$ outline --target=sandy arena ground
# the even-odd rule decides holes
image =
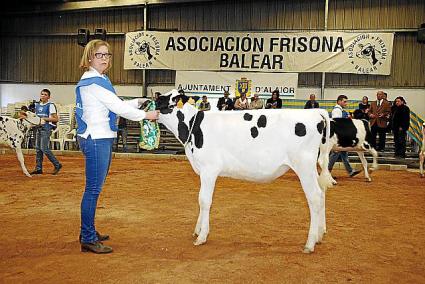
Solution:
[[[64,167],[58,176],[51,176],[52,165],[45,159],[45,174],[28,179],[23,175],[14,155],[0,155],[0,283],[409,283],[425,283],[425,217],[425,179],[420,179],[418,174],[409,172],[380,171],[373,173],[373,183],[365,183],[361,175],[350,179],[342,169],[334,172],[340,184],[327,192],[327,222],[328,232],[322,244],[316,246],[316,251],[310,255],[303,254],[302,249],[307,238],[309,218],[306,200],[296,175],[292,171],[270,184],[257,184],[224,178],[218,179],[211,212],[210,235],[206,245],[195,247],[191,236],[197,219],[199,179],[187,161],[114,158],[108,179],[99,200],[96,221],[98,231],[112,236],[108,243],[115,251],[107,256],[80,252],[78,240],[80,216],[80,202],[84,186],[84,165],[82,156],[58,156]],[[25,155],[28,169],[34,169],[35,155]]]

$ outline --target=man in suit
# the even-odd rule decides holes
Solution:
[[[391,112],[391,107],[390,103],[386,99],[386,94],[382,91],[377,91],[377,100],[371,103],[369,114],[371,128],[373,147],[378,151],[384,151],[385,146],[387,123],[389,119]],[[378,144],[376,143],[377,133],[379,136],[379,140]]]
[[[225,91],[223,97],[219,98],[217,105],[217,107],[220,111],[231,110],[234,108],[232,99],[229,98],[229,94],[230,95],[228,91]]]

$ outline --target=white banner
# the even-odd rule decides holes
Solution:
[[[125,42],[124,69],[161,69],[207,71],[245,71],[268,72],[327,72],[390,75],[394,33],[356,33],[323,31],[304,33],[214,32],[165,32],[139,31],[127,33]]]
[[[298,77],[298,73],[263,73],[241,72],[213,72],[191,71],[176,71],[175,88],[184,90],[187,95],[206,95],[209,97],[222,97],[225,90],[228,91],[231,97],[237,96],[241,93],[246,93],[248,97],[257,92],[262,98],[267,98],[271,96],[271,92],[276,89],[279,90],[281,98],[286,97],[293,98],[297,91]]]

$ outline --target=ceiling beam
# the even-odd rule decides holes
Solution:
[[[174,4],[194,2],[210,2],[214,0],[83,0],[81,1],[67,1],[45,2],[43,3],[39,2],[35,3],[18,1],[20,5],[11,5],[2,11],[1,14],[20,13],[34,13],[57,12],[91,9],[99,9],[119,7],[152,5],[169,4]]]

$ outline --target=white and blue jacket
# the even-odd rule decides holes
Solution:
[[[117,97],[116,93],[109,79],[106,75],[102,75],[94,69],[92,68],[84,73],[76,88],[76,118],[78,126],[77,133],[81,137],[86,138],[90,135],[92,139],[111,138],[115,138],[117,129],[116,122],[116,116],[118,115],[133,121],[139,121],[145,118],[146,114],[143,110],[138,110],[138,99],[124,101]]]

